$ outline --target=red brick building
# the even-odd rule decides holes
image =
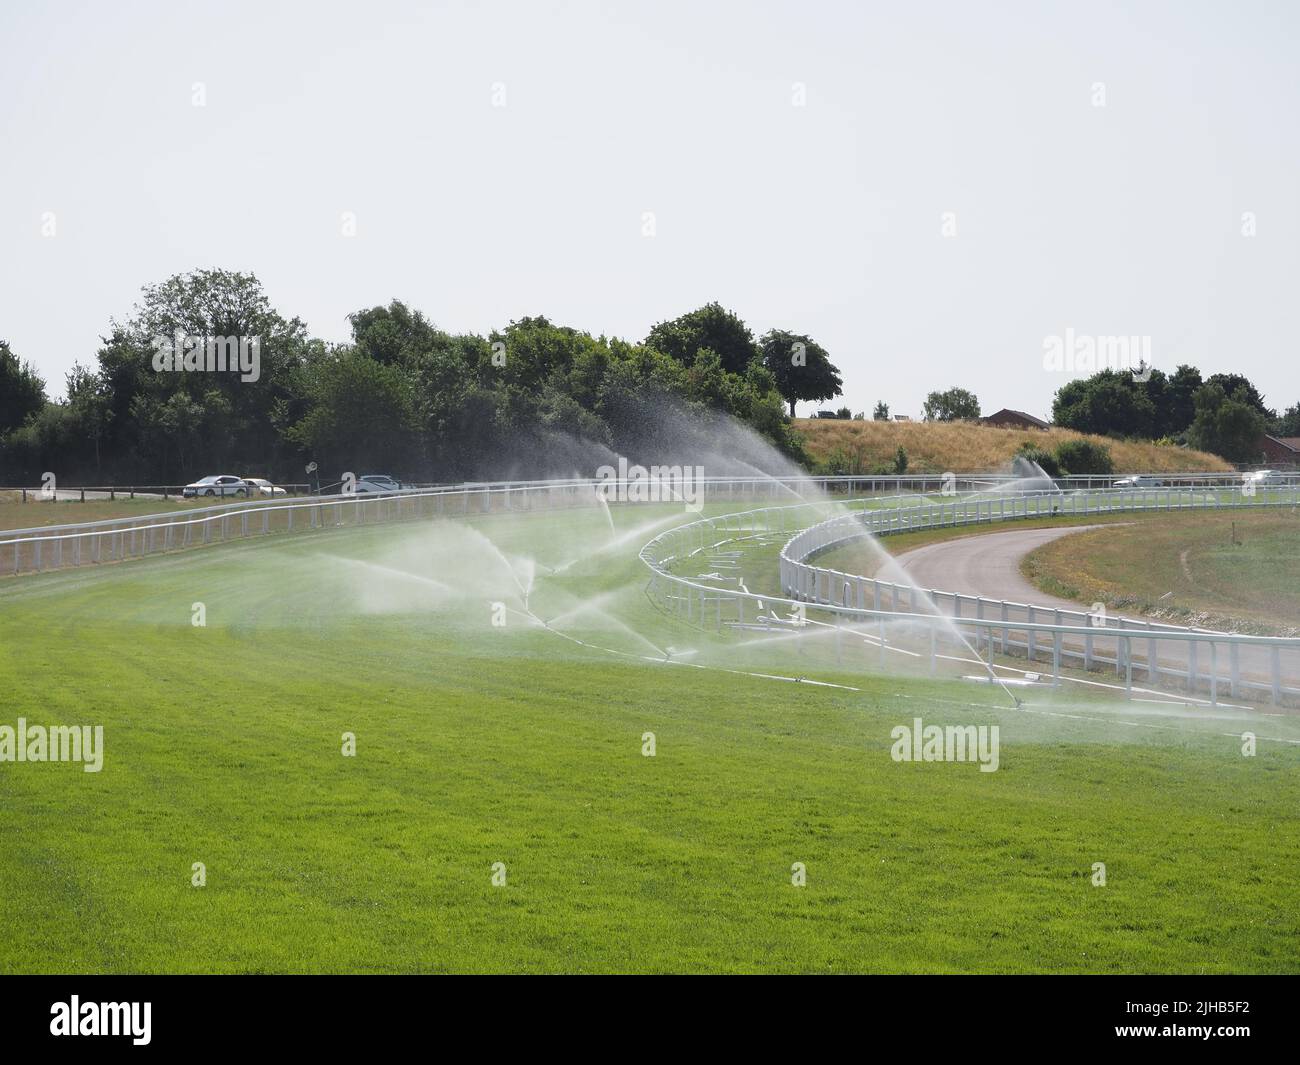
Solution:
[[[1051,427],[1049,423],[1024,412],[1007,408],[1003,408],[995,413],[980,419],[981,423],[986,425],[1022,429],[1036,429],[1045,430]]]
[[[1261,436],[1258,446],[1264,463],[1275,466],[1291,466],[1300,465],[1300,437],[1274,437],[1266,434]]]

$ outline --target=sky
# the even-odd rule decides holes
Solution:
[[[1300,401],[1293,314],[1300,277],[1300,5],[1288,2],[824,2],[290,3],[52,2],[0,6],[0,336],[42,372],[56,397],[73,363],[91,364],[111,319],[128,317],[142,287],[196,267],[255,272],[274,306],[331,342],[349,339],[347,313],[401,298],[447,331],[484,333],[530,314],[601,334],[641,340],[653,325],[716,299],[761,333],[775,327],[812,335],[843,371],[844,406],[919,416],[926,393],[958,385],[976,393],[986,414],[1005,406],[1048,417],[1054,392],[1076,374],[1043,365],[1050,337],[1146,337],[1156,368],[1246,373],[1278,410]]]

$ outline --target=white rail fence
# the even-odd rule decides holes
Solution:
[[[644,547],[640,556],[653,572],[648,589],[664,609],[696,624],[749,628],[779,625],[774,608],[818,608],[836,628],[870,636],[884,664],[887,646],[901,644],[900,627],[921,645],[934,671],[940,645],[1051,663],[1051,682],[1060,685],[1065,667],[1113,669],[1131,696],[1135,678],[1154,689],[1207,693],[1213,705],[1223,696],[1293,703],[1300,694],[1300,639],[1226,633],[1137,619],[1054,609],[916,587],[815,566],[809,560],[831,548],[868,535],[1046,517],[1076,517],[1151,510],[1293,508],[1300,504],[1300,488],[1257,488],[1233,491],[1186,489],[1115,490],[1067,495],[1055,493],[958,499],[883,508],[878,500],[855,501],[860,511],[825,518],[826,505],[767,508],[704,519],[663,533]],[[716,560],[728,546],[797,531],[780,551],[780,597],[742,590],[738,578],[718,573],[693,578],[672,571],[701,558]],[[841,659],[841,632],[836,632],[836,654]]]
[[[640,553],[652,574],[648,589],[664,608],[692,622],[746,627],[771,625],[775,605],[823,610],[836,626],[878,627],[882,662],[886,652],[885,622],[896,637],[899,622],[929,644],[932,669],[940,642],[1052,662],[1052,681],[1059,683],[1064,665],[1114,667],[1131,693],[1135,674],[1152,686],[1208,691],[1213,703],[1226,691],[1234,698],[1264,696],[1277,703],[1300,696],[1300,640],[1212,632],[1125,618],[1096,619],[1084,612],[1048,611],[1033,606],[929,590],[816,567],[809,560],[828,549],[864,535],[1056,515],[1077,516],[1140,510],[1294,508],[1300,505],[1300,487],[1198,487],[1016,494],[996,492],[935,503],[918,496],[878,497],[834,505],[824,500],[736,511],[683,524],[651,540]],[[17,575],[118,561],[259,536],[460,515],[590,506],[634,482],[575,480],[478,484],[399,492],[223,504],[131,518],[0,532],[0,575]],[[767,596],[670,572],[674,564],[735,543],[777,536],[787,539],[780,555],[780,583],[786,597]],[[807,479],[709,478],[699,484],[700,502],[716,504],[807,493]],[[819,490],[845,492],[879,486],[869,477],[819,478]]]
[[[0,577],[120,561],[255,536],[446,516],[597,505],[602,496],[610,501],[645,490],[670,498],[681,482],[642,480],[567,479],[546,481],[476,483],[379,493],[237,501],[200,506],[187,504],[174,511],[105,520],[0,531]],[[786,498],[869,483],[869,479],[829,479],[747,478],[704,478],[689,483],[701,503],[724,504],[766,498]],[[73,509],[78,503],[59,504]]]

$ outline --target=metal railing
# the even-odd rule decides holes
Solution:
[[[856,474],[731,477],[708,477],[703,479],[724,495],[778,496],[783,492],[804,489],[811,485],[833,494],[872,495],[912,492],[977,491],[993,486],[1011,486],[1025,478],[1003,473],[936,473],[891,474]],[[125,484],[60,486],[55,493],[41,486],[18,485],[0,486],[0,493],[15,493],[24,501],[85,501],[87,497],[107,499],[149,497],[166,499],[181,498],[186,485],[130,483]],[[1154,474],[1126,473],[1071,475],[1055,479],[1055,485],[1067,490],[1110,488],[1120,478],[1143,475],[1157,479],[1162,487],[1240,487],[1244,473],[1227,471]],[[468,486],[488,484],[495,488],[525,488],[539,484],[591,484],[592,478],[470,482]],[[294,496],[313,494],[312,484],[275,482],[275,486]],[[468,483],[410,482],[406,487],[419,490],[467,487]],[[1284,486],[1300,486],[1300,472],[1283,472]],[[318,491],[328,494],[342,483],[337,481],[320,485]]]
[[[22,503],[37,502],[80,502],[139,498],[168,500],[186,498],[184,493],[188,485],[130,484],[126,485],[82,485],[65,487],[23,486],[0,487],[0,494],[11,493],[18,496]],[[236,496],[256,498],[263,494],[259,488],[246,486],[237,493],[233,491],[201,491],[195,494],[199,497],[232,498]],[[281,490],[280,495],[302,496],[311,493],[311,485],[303,484],[275,483],[273,488]]]
[[[1131,692],[1135,667],[1155,686],[1179,678],[1187,689],[1207,689],[1215,702],[1221,689],[1237,697],[1264,692],[1276,703],[1296,696],[1298,639],[1217,633],[1119,618],[1098,626],[1095,618],[1077,611],[1084,624],[1064,625],[1068,611],[1044,621],[1034,606],[1000,601],[928,591],[929,603],[916,603],[916,588],[813,567],[807,560],[830,547],[864,535],[1040,516],[1083,516],[1120,511],[1298,506],[1300,487],[1262,487],[1229,491],[1169,488],[1025,495],[995,492],[935,503],[921,497],[899,496],[851,500],[848,513],[826,500],[736,511],[683,524],[651,540],[640,553],[651,572],[649,589],[663,607],[694,622],[727,625],[770,624],[774,604],[803,609],[812,606],[833,616],[834,624],[883,625],[886,620],[928,632],[932,666],[937,642],[947,641],[1035,659],[1050,655],[1057,684],[1064,663],[1115,666]],[[484,483],[392,493],[240,501],[146,516],[0,532],[0,575],[14,575],[117,561],[270,534],[449,516],[599,505],[605,494],[635,482],[574,480]],[[673,574],[671,565],[726,544],[778,535],[783,538],[779,574],[785,597],[767,596]],[[719,503],[808,492],[808,479],[709,478],[699,484],[700,503]],[[818,478],[817,490],[845,492],[881,483],[876,478]],[[935,596],[952,610],[945,615],[934,603]],[[1221,656],[1228,658],[1228,674],[1221,673]]]
[[[542,481],[481,482],[407,489],[389,493],[362,492],[330,496],[253,498],[128,517],[0,531],[0,577],[117,561],[260,535],[456,515],[598,504],[602,498],[617,502],[620,495],[646,485],[646,481],[578,479]],[[818,492],[805,478],[705,478],[693,483],[701,505]],[[655,491],[670,499],[671,481],[655,484]]]
[[[933,672],[940,642],[971,651],[1050,661],[1052,684],[1059,685],[1067,665],[1084,669],[1113,668],[1131,696],[1135,672],[1152,688],[1208,693],[1212,705],[1225,691],[1232,698],[1264,697],[1276,704],[1300,697],[1300,639],[1226,633],[1135,619],[1056,609],[928,589],[817,567],[807,560],[829,549],[864,536],[1040,517],[1077,517],[1128,511],[1298,506],[1300,488],[1258,488],[1230,493],[1171,488],[1083,493],[1072,497],[1054,493],[961,499],[935,504],[915,500],[910,506],[880,507],[880,500],[862,500],[860,510],[824,518],[826,505],[765,508],[704,519],[664,532],[645,545],[640,555],[652,574],[647,591],[665,610],[686,620],[711,627],[768,628],[781,624],[774,607],[791,608],[801,618],[811,605],[828,616],[836,630],[837,660],[843,625],[875,640],[883,666],[888,646],[887,623],[899,646],[898,626],[919,635]],[[781,597],[744,590],[741,577],[718,572],[692,579],[672,570],[700,557],[715,559],[728,545],[790,535],[779,555]]]

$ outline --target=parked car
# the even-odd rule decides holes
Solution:
[[[1163,486],[1163,481],[1155,477],[1144,475],[1137,475],[1117,479],[1111,487],[1118,488],[1150,488]]]
[[[392,493],[402,491],[404,486],[398,481],[389,475],[371,474],[365,474],[358,478],[355,487],[356,494],[375,493]]]
[[[1256,470],[1245,475],[1246,480],[1256,485],[1284,485],[1289,483],[1289,478],[1283,472],[1275,470]]]
[[[244,479],[229,475],[209,475],[183,487],[182,496],[188,498],[203,496],[226,496],[230,495],[244,497],[249,495],[250,490]]]
[[[288,494],[286,489],[272,484],[269,480],[263,478],[247,477],[243,479],[252,494],[271,497],[284,496]]]

